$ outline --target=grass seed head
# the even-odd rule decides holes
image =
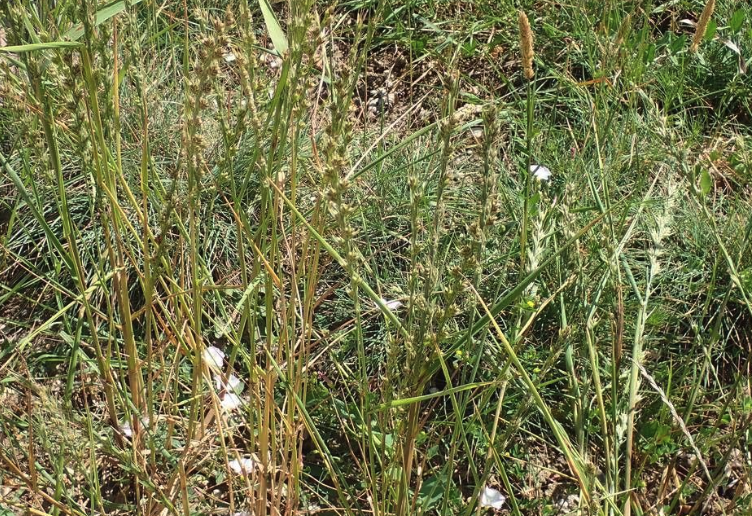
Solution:
[[[527,15],[523,11],[519,11],[520,43],[523,69],[526,79],[532,80],[534,76],[533,67],[532,68],[534,55],[533,44],[533,37]]]
[[[691,52],[697,52],[700,43],[704,37],[707,27],[715,7],[715,0],[708,0],[703,10],[697,25],[690,49]]]

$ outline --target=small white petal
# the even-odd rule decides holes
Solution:
[[[242,381],[235,375],[231,374],[228,378],[227,384],[225,383],[221,375],[214,375],[215,384],[217,391],[223,391],[235,393],[239,393],[243,391],[244,386]]]
[[[203,358],[206,363],[211,367],[219,369],[223,368],[225,354],[219,348],[212,346],[205,348],[203,354]]]
[[[547,181],[551,179],[552,173],[547,167],[540,165],[530,165],[529,170],[533,175],[534,179],[541,181]]]
[[[240,407],[243,403],[241,399],[237,394],[231,393],[226,393],[221,396],[220,403],[221,407],[226,411],[231,411],[235,410]]]
[[[481,493],[479,501],[481,507],[489,507],[495,509],[501,509],[506,501],[506,497],[499,491],[493,488],[486,486]]]
[[[133,430],[131,425],[129,421],[125,421],[120,427],[120,429],[124,436],[130,438],[133,434]],[[148,428],[150,424],[150,420],[148,415],[144,415],[141,419],[140,423],[142,428]]]
[[[244,476],[250,474],[254,470],[255,466],[255,462],[250,458],[245,457],[238,460],[233,460],[229,462],[229,466],[235,474]]]
[[[234,53],[230,52],[228,53],[226,53],[223,57],[225,61],[225,62],[230,63],[234,62],[236,59],[236,57]]]
[[[387,300],[381,297],[381,301],[390,311],[394,311],[400,308],[403,304],[401,301],[397,300]],[[376,308],[380,308],[378,304],[374,303],[376,307]]]

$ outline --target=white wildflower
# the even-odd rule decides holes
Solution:
[[[126,421],[120,426],[120,430],[126,438],[131,438],[133,434],[133,430],[131,425],[129,421]],[[145,416],[141,418],[141,426],[144,428],[149,428],[150,420],[147,414]]]
[[[549,181],[552,176],[552,172],[547,167],[540,165],[530,165],[529,170],[533,175],[534,179],[538,181]]]
[[[215,384],[217,391],[223,391],[233,393],[239,393],[243,391],[244,385],[242,381],[238,377],[232,374],[228,377],[227,383],[225,383],[221,375],[214,375]]]
[[[233,393],[226,393],[221,396],[220,400],[220,404],[223,410],[230,412],[239,408],[243,403],[241,399],[237,394]]]
[[[390,311],[394,311],[398,309],[403,306],[402,302],[398,300],[387,300],[381,297],[381,301]],[[376,307],[376,308],[380,308],[378,304],[374,303]]]
[[[493,488],[485,486],[482,491],[479,500],[480,506],[486,508],[501,509],[506,501],[506,497],[499,491]]]
[[[245,457],[238,460],[233,460],[229,462],[229,466],[235,474],[244,476],[250,474],[255,468],[255,462],[251,458]]]
[[[205,349],[203,353],[203,359],[211,368],[222,369],[224,362],[225,353],[218,348],[213,346],[210,346]]]

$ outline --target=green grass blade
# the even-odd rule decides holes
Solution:
[[[420,396],[397,399],[381,405],[377,406],[377,410],[381,410],[389,408],[401,407],[416,403],[420,403],[434,398],[446,396],[464,391],[492,385],[495,382],[476,382],[455,387],[441,391]]]
[[[81,43],[70,41],[56,41],[54,42],[25,44],[24,45],[0,47],[0,53],[17,53],[30,52],[48,49],[69,48],[75,48],[81,46]]]
[[[101,24],[120,13],[126,9],[126,0],[116,0],[97,11],[95,15],[95,26]],[[65,36],[73,40],[78,40],[84,33],[84,29],[83,24],[77,24],[77,25],[65,33]],[[143,0],[132,0],[127,3],[131,6],[135,5],[141,2]]]
[[[34,217],[39,223],[46,236],[52,245],[60,254],[71,274],[75,275],[75,268],[72,260],[60,241],[53,232],[43,215],[35,206],[30,195],[29,195],[23,182],[7,161],[4,155],[0,152],[0,168],[4,169],[8,175],[24,201],[31,211]]]
[[[259,0],[259,4],[261,9],[264,20],[266,26],[275,49],[280,56],[284,55],[287,51],[289,47],[287,38],[267,0]]]

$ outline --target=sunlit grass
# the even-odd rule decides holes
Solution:
[[[752,350],[752,197],[751,88],[744,71],[752,46],[749,7],[730,5],[525,5],[474,3],[455,7],[411,2],[280,3],[210,2],[10,2],[0,10],[0,514],[488,514],[745,514],[752,498],[750,436],[752,417],[748,364]]]

